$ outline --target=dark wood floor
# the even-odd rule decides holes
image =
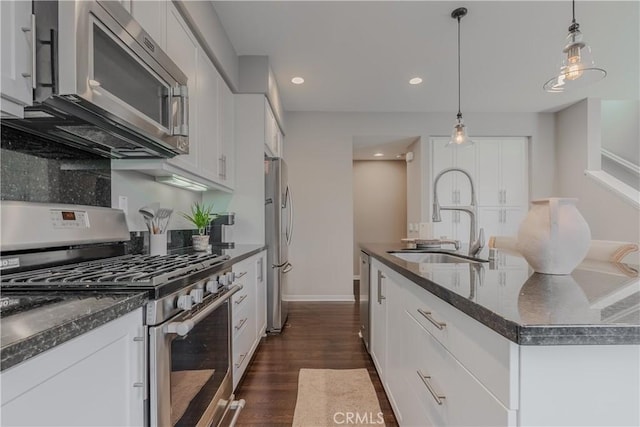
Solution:
[[[290,426],[293,420],[297,391],[298,372],[300,368],[349,369],[366,368],[370,374],[387,426],[393,426],[397,424],[371,359],[358,335],[359,326],[357,304],[353,303],[297,303],[291,303],[287,325],[281,335],[271,336],[264,338],[236,391],[236,398],[244,398],[247,403],[240,416],[237,425],[281,426]]]

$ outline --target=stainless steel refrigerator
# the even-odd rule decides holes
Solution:
[[[265,223],[266,227],[265,234],[267,246],[267,331],[271,333],[278,333],[282,331],[288,315],[288,302],[283,300],[283,296],[287,291],[289,273],[293,266],[289,261],[288,250],[292,238],[293,224],[293,209],[291,192],[287,179],[287,166],[282,158],[266,158],[265,163]]]

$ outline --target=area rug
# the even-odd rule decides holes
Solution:
[[[325,369],[300,369],[298,381],[298,391],[293,423],[293,427],[358,426],[384,426],[384,421],[373,385],[366,369],[339,370]]]

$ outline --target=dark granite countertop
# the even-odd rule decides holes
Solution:
[[[3,304],[9,305],[19,299],[37,302],[36,304],[22,311],[17,310],[10,314],[4,310],[0,323],[1,332],[0,349],[0,370],[6,369],[55,346],[71,339],[143,306],[148,300],[149,292],[137,290],[127,291],[108,291],[96,292],[92,291],[64,292],[41,290],[26,291],[2,291],[1,296]],[[230,248],[213,248],[213,252],[232,257],[222,265],[228,267],[266,249],[266,245],[254,244],[243,244]],[[192,248],[182,248],[180,252],[191,252]]]
[[[7,291],[1,295],[4,306],[10,306],[12,302],[18,300],[34,302],[39,301],[35,306],[4,314],[1,320],[0,357],[0,369],[4,370],[93,329],[143,306],[147,300],[147,292],[72,292],[34,291],[27,292]]]
[[[569,275],[549,275],[534,273],[520,255],[503,251],[498,253],[495,261],[472,265],[467,263],[455,264],[421,263],[408,262],[386,252],[403,249],[403,244],[360,244],[362,250],[392,269],[459,310],[519,345],[609,345],[640,344],[640,299],[638,266],[585,260]],[[486,259],[488,254],[485,250],[479,257]]]

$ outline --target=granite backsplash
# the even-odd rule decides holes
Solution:
[[[0,168],[1,172],[0,191],[0,200],[13,200],[35,202],[75,204],[111,207],[111,179],[110,160],[91,153],[2,125],[1,134]]]

